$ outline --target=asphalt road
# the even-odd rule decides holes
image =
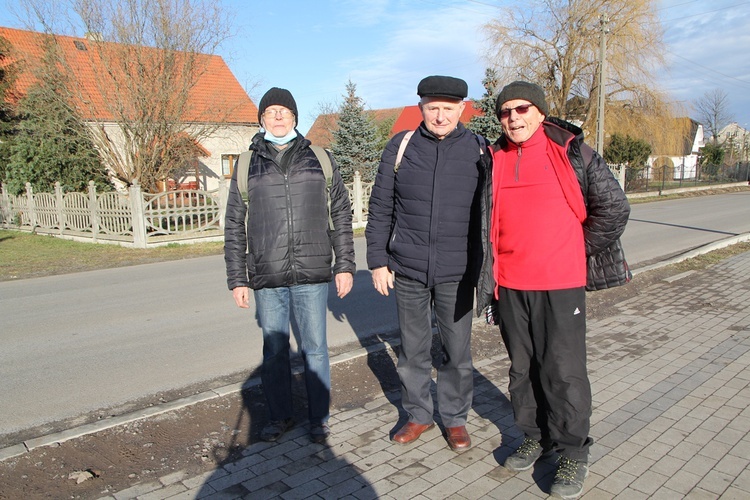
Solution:
[[[158,394],[207,383],[252,369],[260,365],[262,340],[252,307],[244,311],[235,306],[225,284],[223,257],[214,256],[201,258],[0,283],[0,445],[16,444],[7,440],[29,428],[55,428],[52,424],[65,421],[65,426],[88,421],[92,414],[106,416],[108,407],[121,410],[133,401],[144,401]],[[637,268],[733,235],[750,232],[750,191],[634,205],[623,242],[631,268]],[[338,299],[331,287],[328,318],[329,345],[333,348],[358,342],[377,334],[394,331],[397,327],[394,297],[383,298],[373,290],[365,261],[365,238],[356,238],[355,243],[358,269],[353,290],[345,299]]]

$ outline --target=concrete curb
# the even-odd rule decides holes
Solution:
[[[671,265],[717,250],[739,243],[750,241],[750,233],[743,233],[738,235],[704,245],[669,259],[650,265],[640,268],[631,270],[632,274],[634,275]]]

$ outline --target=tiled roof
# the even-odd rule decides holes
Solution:
[[[257,123],[257,108],[220,56],[199,54],[199,62],[207,68],[200,77],[191,92],[188,110],[184,118],[185,122]],[[77,83],[91,104],[87,106],[82,106],[82,113],[88,113],[83,119],[111,120],[115,118],[105,104],[100,88],[102,78],[107,78],[107,74],[96,50],[89,50],[93,42],[87,39],[57,35],[57,40],[64,53],[65,59],[74,71]],[[17,62],[21,65],[16,84],[16,91],[23,95],[35,81],[33,73],[29,68],[39,63],[43,55],[44,40],[48,35],[29,31],[0,27],[0,36],[6,39],[12,47],[13,51],[9,62]],[[155,51],[160,49],[133,46],[129,47],[118,44],[107,44],[114,49],[129,48],[133,50],[148,51]],[[232,110],[227,119],[227,110]]]

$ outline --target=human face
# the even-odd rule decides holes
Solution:
[[[424,98],[420,101],[419,106],[425,124],[428,130],[440,140],[444,138],[454,130],[459,123],[459,119],[464,109],[465,105],[464,101],[438,97],[432,97],[430,98]]]
[[[546,116],[541,113],[537,107],[528,101],[521,99],[515,99],[504,103],[501,107],[501,114],[500,121],[504,133],[509,140],[516,144],[520,144],[528,140],[538,129],[544,120]],[[518,107],[521,106],[520,110],[524,109],[526,105],[532,105],[523,113],[519,113]],[[502,110],[510,110],[509,115],[504,117]]]
[[[262,124],[264,129],[276,137],[283,137],[289,133],[294,128],[295,122],[295,117],[291,110],[283,106],[277,105],[272,105],[265,110],[262,116]]]

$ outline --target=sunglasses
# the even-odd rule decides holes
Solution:
[[[525,104],[510,108],[500,109],[500,117],[503,119],[510,117],[511,112],[515,110],[517,114],[521,115],[526,114],[529,110],[535,104]]]

